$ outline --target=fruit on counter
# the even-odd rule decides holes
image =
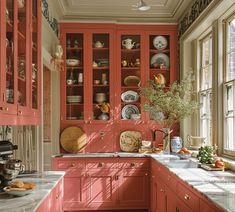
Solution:
[[[215,152],[217,149],[217,147],[215,146],[203,146],[205,147],[200,147],[199,150],[199,154],[198,152],[197,158],[198,158],[200,163],[205,164],[212,164],[213,162],[214,156],[215,158]]]
[[[191,153],[186,147],[182,147],[184,148],[180,148],[182,149],[178,151],[177,154],[191,154]]]
[[[218,168],[224,168],[225,165],[222,159],[217,159],[215,162],[215,167]]]

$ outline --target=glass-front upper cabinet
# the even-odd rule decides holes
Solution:
[[[17,22],[15,23],[18,23],[17,30],[17,50],[18,56],[17,60],[18,62],[17,66],[18,74],[18,90],[17,94],[18,98],[18,104],[21,106],[27,106],[28,100],[27,85],[28,75],[26,63],[26,59],[28,62],[28,59],[26,53],[27,52],[26,47],[27,49],[26,40],[26,29],[27,23],[26,18],[27,16],[26,9],[28,6],[29,1],[17,1]]]
[[[6,50],[6,82],[5,97],[6,103],[13,104],[15,104],[16,99],[15,96],[15,81],[14,73],[15,75],[14,66],[14,53],[15,55],[14,48],[14,2],[16,1],[12,0],[7,0],[6,3]]]
[[[32,24],[32,37],[31,35],[32,43],[32,60],[30,66],[32,73],[31,77],[32,77],[31,81],[31,85],[32,89],[31,92],[32,92],[31,96],[32,100],[32,108],[35,109],[39,109],[39,61],[40,63],[38,56],[39,49],[38,40],[38,2],[37,0],[33,0],[31,3],[31,8],[32,14],[31,18]]]
[[[122,34],[120,42],[121,56],[121,64],[119,64],[120,69],[121,91],[120,97],[121,99],[121,107],[120,120],[141,120],[141,111],[139,91],[139,86],[141,82],[141,50],[140,46],[141,40],[141,36],[133,34]]]
[[[83,62],[84,54],[84,34],[82,33],[69,33],[67,34],[66,35],[66,80],[66,110],[66,120],[84,120],[84,60]]]
[[[158,84],[163,84],[167,86],[170,82],[170,65],[171,67],[170,60],[170,39],[169,35],[150,34],[149,37],[149,79],[153,80]]]
[[[110,119],[110,50],[109,46],[110,40],[110,35],[105,33],[94,33],[92,36],[92,96],[93,98],[92,103],[93,113],[91,119],[94,120],[101,120],[105,121]]]

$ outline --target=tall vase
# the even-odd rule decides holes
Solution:
[[[164,135],[163,140],[163,152],[166,153],[170,153],[170,133],[173,132],[169,129],[171,128],[163,128]]]

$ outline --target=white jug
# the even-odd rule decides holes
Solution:
[[[132,42],[132,39],[128,38],[124,40],[122,40],[122,46],[126,48],[127,49],[132,49],[134,47],[135,43],[136,42]]]

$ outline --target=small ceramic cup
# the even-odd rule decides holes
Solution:
[[[98,85],[100,84],[100,80],[96,80],[98,79],[94,80],[94,84],[97,85]]]
[[[67,83],[68,85],[72,85],[73,84],[73,80],[71,79],[67,79]]]

